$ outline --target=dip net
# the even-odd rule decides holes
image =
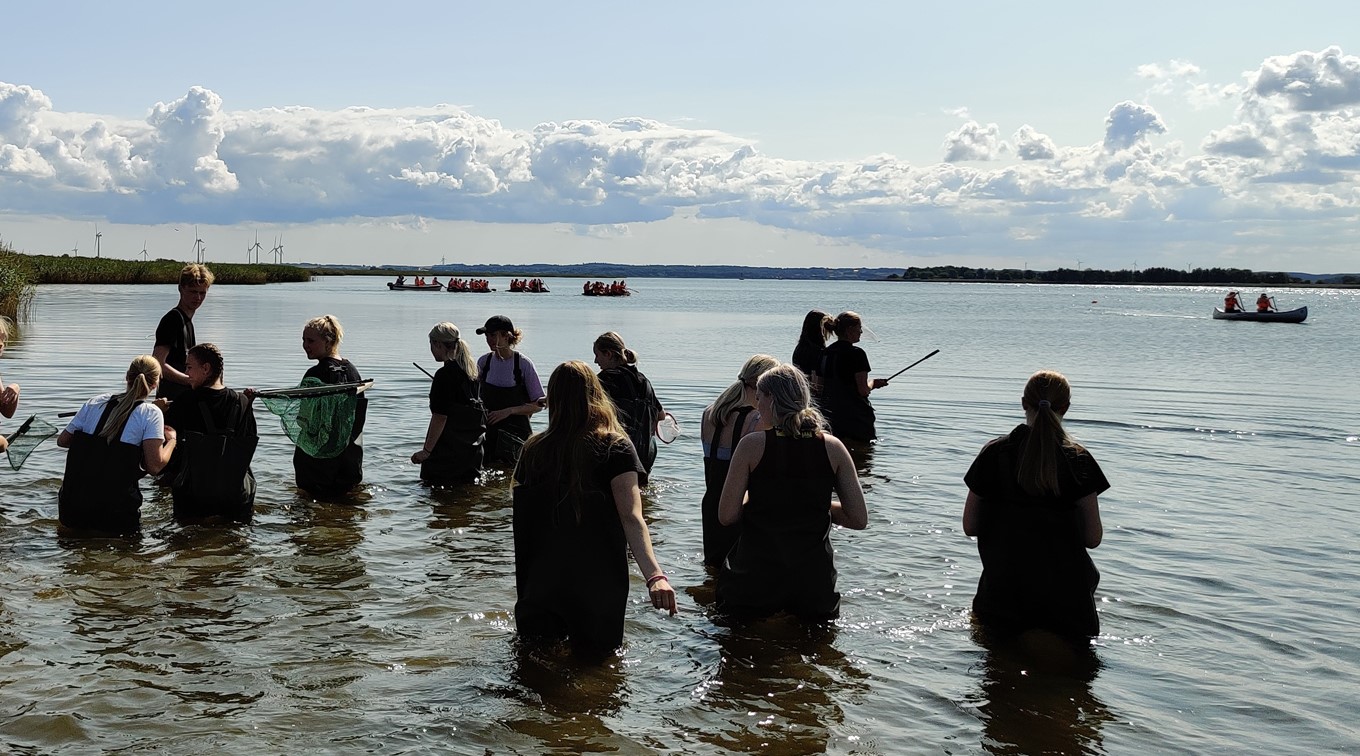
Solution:
[[[58,428],[34,415],[28,418],[15,432],[8,437],[7,458],[12,470],[19,470],[32,452],[45,441],[58,433]]]
[[[349,444],[357,409],[359,392],[371,385],[372,379],[351,383],[327,384],[314,377],[304,379],[297,388],[257,391],[256,395],[270,412],[279,417],[283,431],[305,453],[315,458],[326,459],[339,456]]]

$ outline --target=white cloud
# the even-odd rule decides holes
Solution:
[[[1340,48],[1333,46],[1316,53],[1304,51],[1288,55],[1267,58],[1256,72],[1249,77],[1251,93],[1261,98],[1281,97],[1288,101],[1290,107],[1296,111],[1315,112],[1333,110],[1343,107],[1360,104],[1360,58],[1343,54]]]
[[[1000,130],[997,124],[993,123],[984,126],[973,120],[968,120],[955,131],[947,134],[944,145],[946,162],[973,161],[987,161],[996,159],[1007,146],[1000,139]]]
[[[1106,149],[1112,151],[1126,149],[1145,139],[1150,134],[1159,134],[1167,132],[1160,116],[1151,107],[1126,100],[1113,107],[1106,118],[1106,133],[1104,142]]]
[[[1021,126],[1016,132],[1012,139],[1018,157],[1023,160],[1045,160],[1054,158],[1058,152],[1053,140],[1048,136],[1039,132],[1031,126],[1027,124]]]
[[[916,166],[882,153],[851,161],[803,161],[765,154],[749,139],[642,118],[549,122],[524,131],[449,105],[410,108],[321,110],[294,107],[232,112],[213,91],[200,87],[150,108],[144,121],[129,121],[58,111],[47,95],[28,86],[0,83],[0,212],[100,219],[120,223],[295,224],[417,218],[420,223],[560,224],[573,238],[616,241],[645,238],[647,223],[683,216],[692,223],[744,222],[887,250],[941,255],[991,244],[1010,250],[1028,244],[1077,248],[1177,240],[1238,245],[1267,218],[1326,219],[1329,245],[1360,215],[1360,60],[1332,49],[1267,59],[1235,85],[1196,84],[1218,93],[1233,91],[1240,102],[1195,149],[1149,138],[1169,131],[1154,107],[1124,99],[1106,114],[1104,139],[1095,144],[1060,144],[1028,122],[1003,141],[1000,125],[969,118],[946,136],[944,162]],[[1200,74],[1192,63],[1173,63],[1139,69],[1147,81],[1187,80]]]

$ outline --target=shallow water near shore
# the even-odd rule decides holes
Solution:
[[[549,281],[553,293],[466,295],[387,291],[381,278],[353,277],[257,287],[215,286],[195,321],[199,338],[224,348],[228,386],[291,387],[310,365],[299,347],[303,321],[334,312],[347,329],[341,352],[374,381],[365,440],[365,487],[349,506],[305,501],[292,486],[291,445],[262,407],[255,525],[239,529],[182,528],[171,521],[168,496],[146,483],[141,539],[78,541],[56,536],[56,501],[65,455],[50,442],[0,481],[0,751],[51,751],[567,753],[590,751],[708,753],[1137,753],[1339,752],[1360,750],[1354,707],[1360,664],[1353,628],[1360,624],[1360,411],[1356,404],[1360,291],[1317,289],[1274,292],[1282,308],[1310,307],[1304,325],[1211,321],[1223,289],[800,281],[635,280],[632,298],[579,297],[580,280]],[[453,320],[469,335],[491,314],[506,314],[526,333],[522,348],[545,377],[561,359],[589,359],[594,336],[619,330],[686,434],[662,450],[643,501],[658,556],[680,592],[681,615],[655,613],[635,573],[622,652],[609,664],[594,667],[514,643],[510,494],[501,476],[474,487],[432,492],[408,460],[424,438],[429,380],[411,362],[433,369],[425,335],[436,321]],[[870,528],[833,533],[843,598],[841,620],[827,628],[772,621],[732,629],[709,616],[712,583],[700,560],[698,415],[755,351],[789,358],[804,312],[858,310],[878,340],[864,343],[877,378],[941,349],[875,395],[881,441],[862,457]],[[1042,665],[1023,649],[983,644],[967,617],[980,566],[973,541],[962,535],[963,474],[982,443],[1019,423],[1023,380],[1039,367],[1064,371],[1075,385],[1068,429],[1093,452],[1114,487],[1100,498],[1107,536],[1096,552],[1102,629],[1089,657]],[[1,432],[35,412],[51,420],[97,393],[118,389],[131,356],[151,351],[155,322],[176,300],[174,286],[41,286],[31,322],[5,348],[0,374],[24,386],[19,414]]]

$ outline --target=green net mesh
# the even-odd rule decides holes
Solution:
[[[279,417],[285,434],[301,449],[310,456],[323,459],[338,457],[349,444],[358,403],[358,390],[364,383],[328,384],[309,376],[297,388],[257,392],[259,397],[270,412]]]
[[[16,471],[20,469],[30,454],[44,441],[58,433],[58,428],[34,415],[28,418],[13,434],[8,437],[7,459],[12,469]]]

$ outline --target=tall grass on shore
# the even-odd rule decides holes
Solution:
[[[37,284],[152,284],[177,283],[185,262],[163,259],[145,261],[99,258],[38,255],[15,255],[30,270],[30,280]],[[209,262],[216,284],[257,284],[310,281],[311,273],[305,269],[286,265],[225,263]]]
[[[176,284],[185,262],[172,260],[135,261],[118,259],[20,254],[0,241],[0,313],[17,322],[26,320],[37,284]],[[310,281],[311,273],[305,269],[286,265],[221,263],[209,263],[217,284],[257,284]]]
[[[34,289],[28,270],[17,258],[21,257],[0,244],[0,314],[17,323],[26,319],[32,302]]]

